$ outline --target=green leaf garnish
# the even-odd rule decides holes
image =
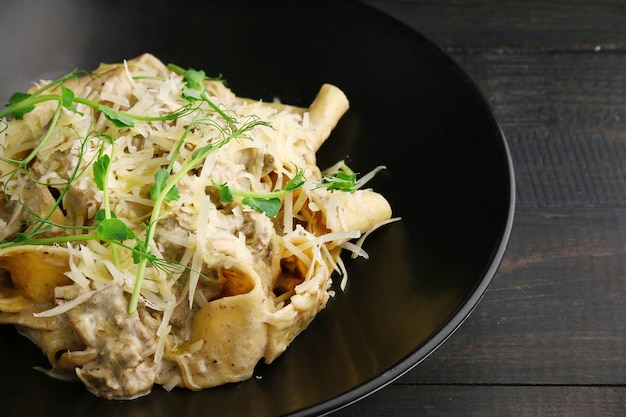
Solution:
[[[348,166],[343,164],[335,175],[325,175],[322,180],[322,183],[318,185],[318,188],[324,187],[331,191],[343,191],[353,193],[357,190],[356,182],[357,180],[357,174],[352,171]]]
[[[110,164],[110,157],[105,154],[93,163],[93,171],[94,181],[99,190],[104,190],[105,186],[105,177],[108,171]]]
[[[122,242],[130,238],[134,235],[128,228],[125,223],[121,220],[116,218],[109,218],[105,219],[98,223],[96,231],[100,237],[104,240],[109,240],[118,241]]]
[[[282,206],[282,201],[278,198],[262,198],[244,197],[242,201],[244,204],[259,212],[264,213],[267,217],[272,218],[276,217]]]
[[[7,114],[12,114],[15,119],[23,119],[23,115],[33,110],[36,106],[32,105],[21,106],[19,105],[25,102],[31,97],[31,94],[24,93],[20,92],[16,92],[11,96],[7,105],[9,109],[13,108],[14,109]]]
[[[183,94],[186,98],[194,100],[200,100],[205,91],[205,88],[203,82],[206,76],[205,71],[198,71],[193,69],[189,69],[185,71],[185,80],[187,84],[187,87],[183,89]]]
[[[167,169],[161,168],[155,176],[155,182],[153,186],[150,191],[151,199],[156,200],[166,189],[168,180],[170,175]],[[166,192],[163,196],[163,201],[173,201],[177,200],[180,196],[179,191],[177,187],[173,185]]]
[[[306,181],[306,179],[302,170],[298,168],[297,171],[296,175],[288,181],[288,182],[283,189],[284,192],[290,192],[302,186]]]
[[[216,184],[214,182],[213,187],[216,188],[219,192],[219,196],[220,202],[225,203],[229,203],[234,202],[234,197],[229,187],[225,184],[220,184],[222,185]]]
[[[15,170],[5,175],[10,177],[27,171],[29,166],[55,131],[62,111],[67,111],[82,115],[77,109],[79,105],[101,113],[114,126],[121,129],[134,127],[137,123],[155,121],[172,121],[188,115],[193,116],[175,149],[170,154],[170,164],[156,173],[150,195],[154,203],[150,216],[145,225],[145,236],[140,237],[114,214],[110,201],[108,179],[113,177],[111,173],[114,156],[115,141],[112,137],[99,133],[88,133],[86,137],[78,138],[81,143],[76,167],[65,183],[55,185],[60,191],[53,208],[47,213],[41,215],[26,207],[26,211],[32,214],[34,227],[29,227],[28,232],[19,232],[12,241],[0,242],[0,248],[22,245],[40,244],[45,245],[94,240],[108,244],[111,248],[114,263],[119,267],[118,250],[129,250],[138,267],[128,311],[131,315],[136,310],[147,264],[164,271],[180,271],[188,266],[160,258],[150,252],[159,220],[165,203],[180,198],[180,191],[177,184],[183,177],[199,167],[211,153],[218,151],[232,140],[249,139],[248,133],[256,127],[272,127],[268,123],[254,116],[240,121],[235,112],[212,100],[205,84],[206,80],[221,81],[221,78],[208,78],[204,72],[192,69],[184,70],[172,65],[173,70],[184,76],[185,86],[181,94],[182,106],[175,111],[157,116],[142,116],[118,110],[101,103],[77,96],[72,90],[64,85],[65,81],[78,76],[77,70],[56,79],[31,93],[18,92],[12,95],[6,107],[0,111],[0,128],[8,126],[5,117],[20,119],[43,102],[57,103],[53,116],[34,149],[20,161],[0,157],[3,162],[15,165]],[[70,226],[51,223],[52,213],[61,206],[61,202],[73,183],[86,172],[91,173],[96,186],[102,193],[102,208],[96,213],[94,226]],[[276,216],[282,204],[280,197],[302,185],[303,177],[299,173],[285,185],[284,189],[257,195],[241,195],[243,202],[256,210],[262,211],[271,217]],[[212,142],[197,149],[186,160],[179,157],[189,132],[203,124],[217,129],[220,136]],[[42,235],[54,227],[73,231],[64,236],[46,237]],[[226,186],[220,193],[220,199],[236,199]],[[84,160],[92,149],[87,146],[97,146],[96,151],[91,160]],[[174,172],[173,163],[182,163]],[[78,129],[68,126],[78,134]]]
[[[83,113],[77,111],[74,105],[74,100],[75,96],[74,92],[63,85],[60,86],[62,91],[61,96],[61,105],[68,110],[76,113],[82,115]]]
[[[130,127],[134,127],[134,121],[132,117],[121,112],[113,110],[112,108],[103,105],[99,105],[98,110],[103,113],[108,120],[112,122],[115,126],[119,128]]]
[[[296,167],[297,171],[293,178],[291,178],[283,188],[270,192],[256,192],[234,189],[232,189],[225,184],[219,184],[213,183],[212,186],[219,191],[220,198],[220,202],[225,203],[230,203],[234,201],[234,194],[243,198],[242,203],[259,212],[265,213],[266,217],[275,218],[282,206],[281,197],[289,193],[302,186],[306,181],[305,177],[302,169]]]

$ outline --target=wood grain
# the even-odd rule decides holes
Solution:
[[[523,386],[519,387],[505,386],[439,386],[401,385],[395,384],[387,388],[388,393],[382,392],[375,393],[364,399],[359,404],[337,412],[333,415],[338,417],[355,416],[395,416],[399,417],[418,416],[441,417],[529,416],[538,417],[589,416],[598,417],[623,417],[623,405],[626,401],[626,387],[581,387]]]
[[[624,158],[626,143],[626,73],[622,74],[626,64],[626,54],[607,52],[586,52],[574,54],[493,54],[456,54],[455,58],[473,77],[491,104],[507,138],[513,160],[517,185],[518,203],[520,207],[570,207],[600,205],[622,205],[626,202],[625,163]]]
[[[626,208],[593,209],[576,208],[564,210],[521,210],[517,215],[517,227],[510,240],[508,256],[503,260],[499,273],[469,321],[456,332],[455,336],[430,358],[408,375],[403,381],[409,383],[556,385],[621,385],[626,381],[626,323],[623,319],[626,315]]]
[[[458,63],[469,74],[486,97],[505,133],[514,165],[516,180],[516,217],[507,252],[495,278],[479,305],[461,328],[429,358],[390,385],[335,414],[345,416],[626,416],[626,1],[587,1],[409,0],[365,0],[369,4],[427,36]]]
[[[552,0],[548,2],[539,0],[514,0],[508,1],[486,0],[364,0],[362,2],[386,13],[425,35],[443,48],[452,50],[463,49],[478,51],[524,49],[532,53],[541,50],[565,51],[572,49],[594,50],[598,47],[607,50],[623,50],[626,46],[624,19],[626,15],[626,3],[619,0],[584,1]]]

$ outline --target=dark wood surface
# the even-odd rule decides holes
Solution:
[[[340,416],[626,416],[626,1],[541,0],[364,0],[368,4],[388,14],[426,36],[443,49],[474,79],[492,106],[509,142],[516,176],[516,216],[506,255],[486,295],[466,322],[440,349],[399,380],[358,402],[333,414]]]

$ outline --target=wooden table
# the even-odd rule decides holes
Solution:
[[[626,1],[611,0],[586,1],[492,0],[368,0],[364,1],[417,30],[439,45],[475,80],[491,104],[507,138],[513,158],[517,184],[515,221],[507,253],[486,295],[465,324],[438,350],[402,378],[368,397],[334,414],[338,416],[626,416]]]

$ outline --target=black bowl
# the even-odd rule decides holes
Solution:
[[[363,4],[341,1],[294,2],[286,0],[225,2],[192,0],[179,4],[163,0],[142,1],[62,0],[58,1],[4,0],[0,17],[0,38],[3,44],[0,62],[0,99],[6,102],[13,91],[25,90],[33,80],[55,77],[76,68],[92,70],[101,62],[118,62],[150,51],[163,61],[204,70],[210,75],[222,74],[237,95],[307,106],[323,82],[334,83],[346,92],[352,106],[318,155],[322,168],[344,158],[358,172],[365,173],[379,164],[387,167],[370,185],[390,199],[395,215],[403,219],[375,232],[364,245],[371,259],[348,260],[349,282],[345,292],[339,290],[328,306],[273,365],[259,365],[252,380],[198,392],[155,388],[149,396],[128,402],[108,401],[91,396],[81,385],[53,380],[32,368],[47,365],[37,348],[6,325],[0,329],[0,398],[4,416],[54,417],[91,416],[238,416],[319,415],[341,408],[397,379],[428,356],[460,326],[479,301],[493,277],[502,258],[512,226],[514,207],[514,181],[510,156],[503,134],[482,94],[458,66],[427,39],[397,21]]]

